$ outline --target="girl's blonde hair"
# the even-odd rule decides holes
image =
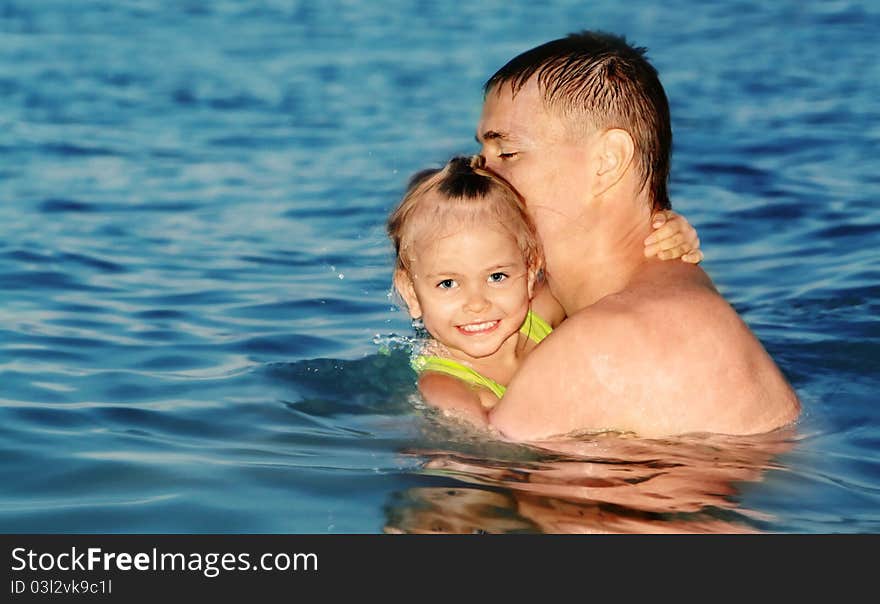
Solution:
[[[523,198],[505,179],[484,167],[481,156],[452,158],[443,169],[422,170],[411,177],[406,194],[387,220],[387,232],[395,247],[397,269],[410,273],[410,250],[417,237],[439,232],[451,219],[476,224],[485,223],[486,217],[504,226],[514,238],[523,254],[527,267],[538,273],[542,268],[544,259],[536,229],[526,210]],[[423,203],[431,192],[438,192],[432,203]]]

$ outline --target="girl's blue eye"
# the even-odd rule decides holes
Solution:
[[[442,289],[449,289],[453,287],[455,283],[456,282],[452,279],[447,279],[440,281],[436,286]]]
[[[494,272],[489,277],[489,281],[494,283],[498,283],[504,281],[508,277],[506,273],[500,272]]]

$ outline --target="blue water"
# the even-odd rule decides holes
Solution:
[[[7,0],[0,5],[0,483],[0,531],[5,532],[640,532],[880,532],[880,321],[880,201],[876,160],[880,144],[880,68],[876,59],[880,9],[871,2],[608,2],[477,2],[451,5],[437,2],[119,1]],[[407,362],[408,321],[389,298],[391,258],[381,225],[412,171],[473,150],[483,81],[515,53],[584,26],[621,32],[648,49],[670,96],[675,140],[671,191],[674,205],[698,227],[706,255],[705,268],[773,355],[802,398],[805,414],[794,430],[759,439],[694,438],[645,441],[609,436],[584,438],[567,454],[493,443],[437,419],[418,404]]]

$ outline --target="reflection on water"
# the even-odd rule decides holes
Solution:
[[[577,440],[546,442],[530,447],[536,460],[501,460],[451,451],[407,451],[424,459],[423,473],[449,478],[468,486],[447,488],[419,487],[396,493],[386,512],[388,533],[505,533],[528,532],[559,533],[743,533],[760,532],[762,523],[773,519],[743,507],[737,496],[743,485],[762,482],[768,471],[782,469],[775,459],[795,446],[797,438],[794,429],[785,429],[770,434],[748,437],[701,435],[659,440],[636,439],[625,435],[603,434]]]

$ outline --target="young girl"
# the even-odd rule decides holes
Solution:
[[[387,229],[397,254],[394,283],[413,319],[421,319],[431,338],[412,364],[419,374],[419,389],[427,402],[440,408],[471,408],[461,402],[479,402],[484,409],[490,409],[497,403],[523,358],[564,319],[564,312],[542,281],[543,256],[538,235],[519,194],[502,178],[480,167],[477,160],[460,157],[452,159],[442,170],[424,170],[413,177],[404,198],[388,219]],[[687,255],[696,262],[702,255],[693,248]],[[673,238],[687,228],[687,223],[669,236]]]

